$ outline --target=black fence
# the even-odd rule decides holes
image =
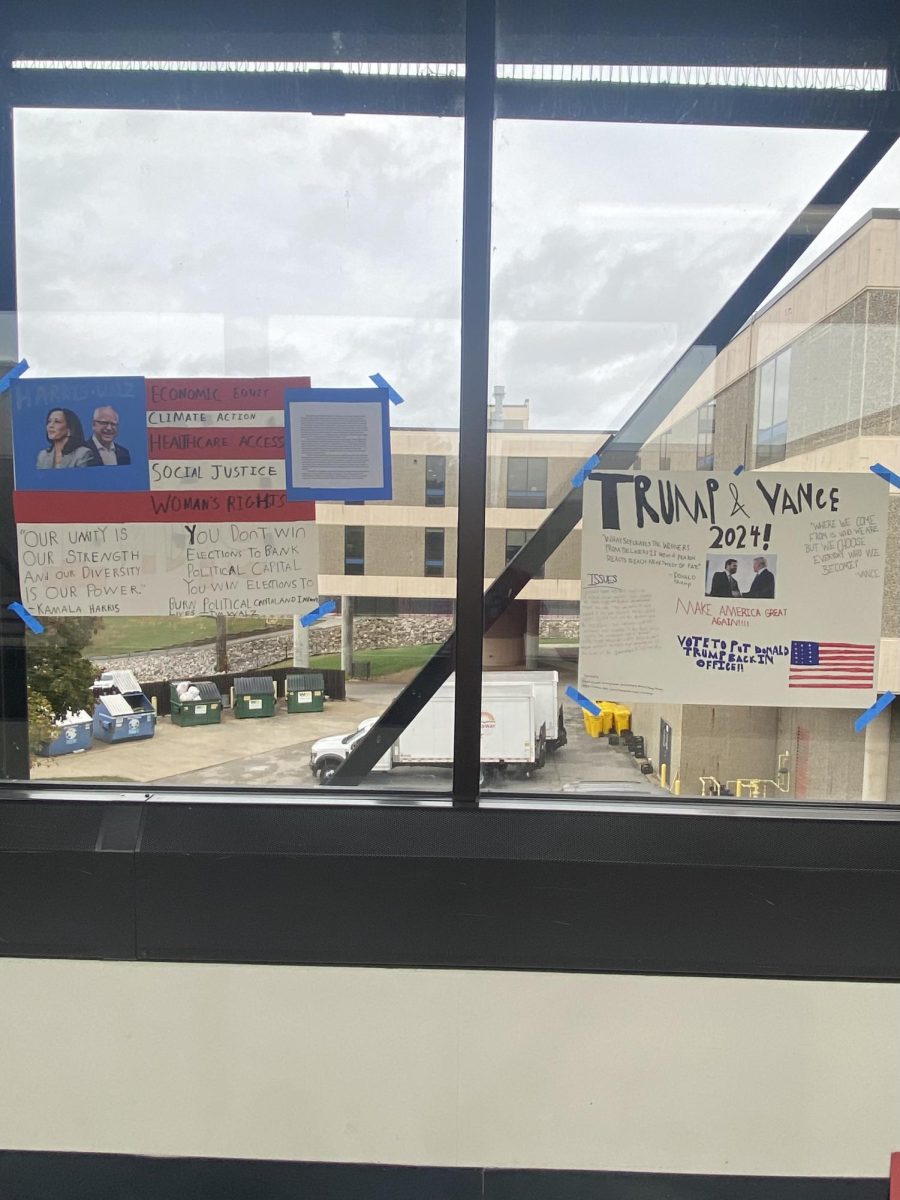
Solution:
[[[276,696],[281,699],[285,694],[285,682],[288,675],[307,672],[309,668],[286,666],[249,672],[245,670],[238,673],[227,673],[213,675],[191,676],[191,682],[212,681],[221,693],[229,693],[237,674],[241,677],[252,675],[269,675],[276,683]],[[143,693],[155,704],[158,715],[169,715],[171,711],[170,694],[170,683],[180,681],[172,679],[141,682]],[[327,697],[333,700],[342,700],[346,699],[345,676],[343,669],[326,669],[315,671],[323,676],[324,690]]]

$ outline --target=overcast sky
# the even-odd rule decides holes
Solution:
[[[20,343],[34,374],[310,374],[316,386],[363,386],[379,370],[407,401],[392,414],[397,425],[456,425],[458,418],[462,123],[456,119],[254,114],[20,111],[15,115]],[[504,384],[508,402],[530,397],[533,427],[610,429],[638,403],[857,140],[853,133],[503,121],[495,127],[491,384]],[[815,255],[869,207],[894,205],[900,192],[900,155],[893,154],[873,175],[812,249]]]

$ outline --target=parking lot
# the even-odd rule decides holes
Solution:
[[[353,731],[363,719],[380,714],[403,686],[395,683],[349,683],[347,700],[327,702],[323,713],[286,714],[282,702],[273,718],[238,721],[230,710],[224,711],[221,725],[176,727],[167,716],[159,719],[154,738],[111,744],[95,741],[89,751],[38,761],[31,773],[35,782],[56,780],[99,781],[207,788],[256,786],[293,789],[319,787],[308,765],[311,745],[321,737]],[[598,783],[598,790],[639,788],[663,794],[655,777],[642,775],[636,762],[623,746],[610,747],[605,739],[592,739],[585,733],[580,708],[562,696],[569,744],[547,757],[546,765],[529,780],[496,775],[488,790],[530,793],[560,792],[568,785]],[[449,768],[428,769],[400,767],[388,772],[371,772],[364,785],[367,789],[447,792],[452,784]]]

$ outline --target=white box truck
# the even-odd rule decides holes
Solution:
[[[564,722],[564,713],[558,697],[558,672],[550,670],[523,670],[519,671],[486,672],[484,676],[485,683],[496,685],[506,683],[513,684],[525,682],[533,686],[535,698],[535,719],[537,727],[544,726],[547,750],[553,752],[567,744],[567,733]]]
[[[534,688],[531,683],[503,683],[496,686],[486,680],[482,690],[481,717],[481,748],[482,782],[486,782],[496,770],[518,769],[527,775],[545,765],[546,737],[543,725],[536,725]],[[381,771],[403,766],[451,766],[453,762],[455,685],[449,681],[437,692],[372,769]],[[322,738],[313,744],[310,757],[310,768],[323,782],[327,782],[378,718],[368,718],[352,733]]]

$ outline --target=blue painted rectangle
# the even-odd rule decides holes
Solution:
[[[384,387],[361,389],[286,389],[285,394],[285,466],[287,499],[294,501],[306,501],[315,500],[345,502],[392,499],[392,477],[390,443],[390,425],[388,392]],[[293,485],[292,424],[293,416],[302,404],[333,403],[372,404],[380,406],[382,481],[381,487],[366,486],[354,487],[339,483],[332,487],[301,487]]]
[[[870,471],[878,475],[894,486],[900,488],[900,475],[880,463],[877,463],[870,466]]]
[[[861,732],[868,724],[894,701],[897,698],[893,692],[889,691],[883,694],[874,704],[857,718],[854,724],[854,728],[857,733]]]
[[[567,686],[565,694],[572,700],[591,715],[596,716],[600,714],[601,710],[595,703],[581,693],[573,686]]]

